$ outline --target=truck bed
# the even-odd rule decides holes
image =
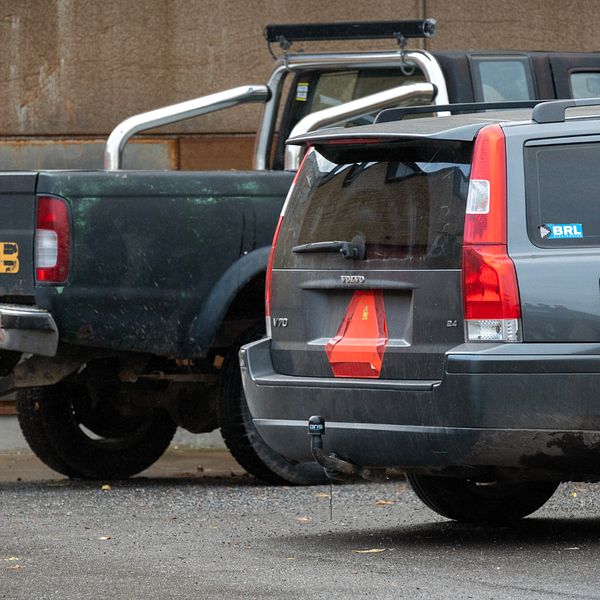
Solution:
[[[19,268],[17,273],[0,272],[0,302],[31,304],[50,312],[58,326],[60,342],[125,351],[147,352],[158,355],[183,357],[201,355],[207,342],[199,333],[202,323],[193,324],[209,302],[227,304],[228,294],[214,294],[220,283],[226,287],[245,282],[235,281],[237,264],[242,261],[250,267],[237,272],[237,278],[252,276],[254,263],[263,261],[270,245],[278,214],[293,177],[289,172],[269,172],[43,171],[38,173],[0,173],[0,199],[3,221],[0,225],[0,242],[19,243]],[[33,263],[36,195],[58,196],[67,200],[71,212],[72,241],[69,279],[64,286],[48,286],[35,282]]]

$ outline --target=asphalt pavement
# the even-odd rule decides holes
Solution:
[[[223,450],[172,450],[143,476],[121,482],[87,482],[66,480],[44,468],[29,453],[0,454],[0,519],[0,598],[15,599],[146,598],[392,598],[477,599],[600,598],[600,486],[588,484],[563,484],[549,503],[531,517],[513,526],[489,527],[456,524],[436,516],[417,500],[407,484],[400,480],[387,483],[296,488],[264,486],[246,475]]]

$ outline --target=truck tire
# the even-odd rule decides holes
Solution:
[[[66,476],[74,476],[74,473],[67,463],[63,461],[57,452],[51,445],[45,433],[40,414],[40,402],[43,396],[42,392],[44,388],[33,388],[18,391],[16,397],[16,404],[18,419],[21,431],[31,450],[48,466],[52,469]]]
[[[258,479],[268,484],[279,485],[320,485],[329,481],[321,466],[316,463],[293,463],[270,448],[260,436],[253,423],[243,389],[238,358],[239,347],[264,336],[264,327],[257,325],[246,332],[226,357],[222,372],[218,408],[218,417],[222,435],[228,449],[239,464],[249,473]]]
[[[558,482],[547,481],[482,483],[468,479],[412,474],[408,474],[407,477],[415,493],[430,509],[447,518],[464,522],[504,522],[518,520],[534,512],[546,503],[558,486]]]
[[[141,417],[123,417],[106,402],[101,403],[103,408],[92,409],[85,386],[61,382],[54,386],[18,392],[16,402],[18,419],[25,439],[38,458],[52,469],[68,477],[86,479],[123,479],[140,472],[154,463],[168,447],[177,427],[166,411],[158,409]]]

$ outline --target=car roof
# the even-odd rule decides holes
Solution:
[[[363,141],[368,142],[378,141],[383,143],[396,141],[421,139],[425,140],[472,141],[483,126],[497,122],[505,126],[532,125],[532,109],[528,109],[500,110],[436,117],[412,118],[349,128],[341,127],[322,129],[288,139],[286,144],[297,145],[320,145],[343,140],[348,143]],[[576,117],[598,117],[599,107],[594,107],[578,107]]]

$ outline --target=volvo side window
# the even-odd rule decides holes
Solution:
[[[533,243],[541,247],[600,246],[600,197],[596,180],[589,174],[596,172],[600,163],[600,143],[580,143],[543,146],[525,146],[525,167],[528,235]]]

